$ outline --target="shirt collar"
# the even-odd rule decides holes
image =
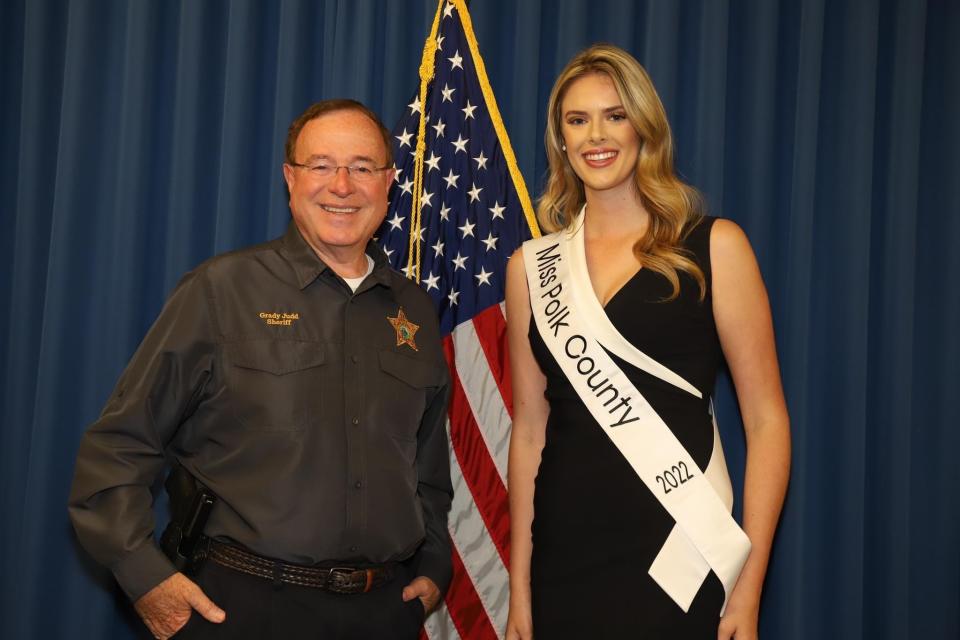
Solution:
[[[285,234],[282,239],[282,253],[290,263],[296,275],[298,285],[301,290],[307,287],[329,267],[316,253],[313,249],[304,239],[295,223],[291,220]],[[374,268],[371,276],[378,282],[386,286],[391,286],[391,270],[385,253],[376,243],[370,240],[367,245],[365,251],[374,261]]]

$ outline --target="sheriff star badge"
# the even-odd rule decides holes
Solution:
[[[388,320],[393,327],[396,333],[396,346],[401,346],[405,344],[411,347],[414,351],[418,351],[415,339],[415,335],[420,326],[409,321],[401,306],[396,317],[387,316]]]

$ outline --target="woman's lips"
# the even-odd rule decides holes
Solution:
[[[618,152],[614,150],[593,150],[582,154],[583,159],[588,166],[595,168],[600,168],[608,166],[614,162],[618,154]]]

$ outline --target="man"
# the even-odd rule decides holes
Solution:
[[[432,303],[423,291],[388,267],[385,255],[370,240],[386,214],[387,194],[394,176],[388,131],[373,112],[355,101],[331,100],[313,105],[290,126],[283,169],[293,220],[283,238],[211,259],[184,277],[122,375],[100,418],[89,428],[80,445],[69,511],[81,543],[97,560],[109,567],[154,636],[256,638],[413,638],[449,583],[452,570],[446,521],[452,495],[445,425],[449,380]],[[193,559],[207,558],[194,577],[181,574],[155,544],[151,489],[169,461],[216,497]]]

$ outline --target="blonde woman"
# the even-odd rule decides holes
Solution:
[[[623,49],[600,43],[581,52],[562,71],[551,93],[545,142],[550,168],[548,185],[538,205],[539,224],[551,234],[523,245],[508,266],[507,311],[515,410],[510,452],[511,590],[507,639],[552,638],[756,638],[761,588],[789,474],[790,440],[767,295],[749,240],[735,223],[702,215],[698,193],[678,179],[673,169],[673,141],[663,107],[644,68]],[[745,426],[747,453],[742,525],[731,518],[732,492],[709,402],[716,374],[725,358],[733,377]]]

